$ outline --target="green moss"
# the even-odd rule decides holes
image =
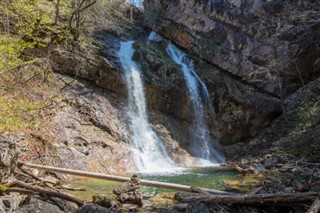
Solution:
[[[140,61],[140,57],[141,59],[139,52],[135,51],[132,57],[132,60],[135,61]]]
[[[24,42],[20,41],[16,39],[13,39],[6,35],[4,36],[0,36],[0,62],[1,60],[0,66],[0,70],[4,71],[5,70],[9,70],[21,64],[22,60],[20,59],[21,51],[27,47],[29,46]]]
[[[298,109],[297,117],[298,119],[298,123],[296,127],[296,130],[300,131],[304,131],[315,128],[316,127],[320,125],[320,100],[314,99],[313,100],[307,103],[302,104]]]
[[[318,162],[320,158],[320,140],[318,139],[314,140],[311,140],[299,146],[299,149],[296,149],[292,150],[290,154],[291,154],[297,157],[298,158],[308,158],[308,161],[313,162]]]
[[[0,132],[11,131],[15,131],[24,128],[36,125],[37,123],[37,112],[45,107],[48,103],[48,101],[32,101],[25,98],[20,98],[16,99],[2,96],[0,99],[0,119],[1,123],[0,128]]]
[[[167,54],[165,47],[167,45],[162,45],[158,43],[154,42],[150,42],[149,44],[140,43],[135,45],[136,53],[133,55],[139,55],[139,59],[138,57],[134,57],[134,60],[141,62],[141,64],[146,63],[150,65],[148,66],[142,66],[142,68],[144,73],[149,69],[154,72],[160,77],[163,79],[171,81],[175,80],[174,79],[174,73],[179,69],[178,67],[171,59]]]
[[[0,190],[1,192],[5,192],[7,189],[8,188],[4,185],[1,185],[0,183]]]
[[[199,40],[199,44],[200,54],[208,56],[213,56],[219,54],[220,50],[219,46],[211,39],[204,39],[206,38]]]
[[[2,33],[0,36],[0,72],[7,72],[16,67],[23,66],[24,64],[23,52],[27,49],[44,46],[55,40],[55,42],[63,41],[68,35],[68,31],[64,29],[64,26],[59,26],[53,25],[55,16],[55,2],[50,2],[46,0],[31,1],[29,0],[12,0],[9,5],[2,1],[0,3],[0,13],[5,15],[11,23],[9,27],[4,25],[0,26],[0,30],[6,29],[6,33]],[[61,3],[60,9],[64,11],[65,3]],[[12,78],[11,74],[8,78]]]
[[[144,13],[144,17],[147,23],[147,25],[152,26],[155,24],[160,14],[158,8],[154,7],[155,8],[150,8]]]
[[[68,106],[74,107],[78,104],[77,103],[76,99],[75,99],[66,98],[61,101],[65,102]]]

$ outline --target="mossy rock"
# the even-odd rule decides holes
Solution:
[[[148,45],[143,42],[136,42],[134,46],[135,50],[136,50],[132,59],[145,65],[142,66],[141,66],[144,74],[147,75],[149,74],[146,72],[151,72],[155,74],[160,78],[166,81],[174,81],[177,73],[180,68],[171,59],[168,55],[165,48],[167,44],[166,42],[158,43],[154,42],[150,42]]]
[[[139,52],[137,51],[135,51],[132,57],[132,60],[138,62],[141,60],[141,57]]]

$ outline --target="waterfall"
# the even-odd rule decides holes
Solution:
[[[126,2],[135,6],[139,8],[143,8],[143,0],[126,0]]]
[[[212,141],[210,141],[209,131],[206,124],[204,114],[204,106],[203,102],[210,103],[210,99],[208,91],[205,85],[198,76],[195,70],[194,66],[193,61],[186,56],[183,52],[171,43],[170,42],[166,49],[169,55],[175,63],[181,66],[184,76],[188,90],[188,94],[193,107],[194,115],[193,114],[194,136],[194,140],[190,148],[189,152],[195,156],[202,159],[202,165],[209,165],[213,163],[220,163],[225,161],[223,156],[213,147]]]
[[[139,68],[137,64],[132,60],[133,50],[132,45],[135,41],[128,41],[126,42],[121,42],[121,46],[118,55],[122,66],[125,72],[125,75],[128,92],[128,116],[130,120],[130,127],[132,131],[132,137],[133,153],[135,162],[139,171],[148,172],[171,171],[176,168],[175,163],[170,159],[161,139],[157,135],[155,131],[153,131],[148,121],[144,89]]]
[[[149,34],[149,35],[147,39],[148,44],[150,41],[154,41],[158,42],[163,40],[163,37],[162,36],[158,34],[153,31]]]

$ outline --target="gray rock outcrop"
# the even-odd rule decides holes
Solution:
[[[177,0],[173,1],[165,0],[144,0],[146,22],[152,29],[194,54],[226,71],[239,79],[276,96],[284,94],[289,94],[299,88],[302,84],[315,79],[320,75],[320,51],[317,46],[320,42],[320,31],[319,14],[320,3],[316,1],[301,1],[297,2],[256,0],[252,1],[246,0],[242,1],[202,0]],[[279,83],[283,85],[281,90],[279,87]]]
[[[0,135],[0,184],[4,181],[8,181],[12,176],[13,178],[13,173],[17,167],[18,153],[14,139],[11,137]]]

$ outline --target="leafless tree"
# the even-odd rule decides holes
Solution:
[[[74,11],[73,11],[69,20],[69,27],[74,39],[74,41],[77,41],[80,35],[81,29],[82,29],[85,22],[86,16],[82,13],[96,3],[96,0],[76,0],[72,3],[74,3]]]
[[[8,8],[9,4],[8,0],[4,0],[2,1],[3,7],[3,11],[4,9],[3,13],[2,22],[4,28],[4,32],[7,33],[9,33],[10,29],[10,23],[9,16],[8,12],[9,14],[9,10]]]
[[[60,4],[60,0],[57,0],[57,2],[55,6],[56,11],[55,14],[55,20],[54,24],[57,25],[58,24],[59,12]]]
[[[289,87],[296,86],[297,83],[292,82],[288,82],[288,70],[292,70],[291,73],[296,79],[297,76],[304,87],[305,81],[295,58],[289,60],[285,59],[281,59],[276,41],[281,40],[281,36],[285,33],[287,33],[288,26],[294,27],[295,26],[314,28],[320,23],[319,14],[316,7],[310,7],[313,5],[305,1],[291,2],[284,2],[283,10],[280,12],[265,19],[262,18],[258,20],[260,24],[260,31],[267,30],[271,32],[271,36],[269,37],[267,42],[262,43],[253,49],[253,52],[261,48],[269,48],[271,56],[267,66],[260,69],[255,72],[250,73],[251,81],[258,82],[262,80],[259,76],[264,75],[268,75],[269,77],[270,83],[277,84],[279,98],[281,103],[281,107],[285,118],[288,119],[285,104],[286,93],[288,93]],[[296,69],[298,75],[294,75],[294,69]]]

